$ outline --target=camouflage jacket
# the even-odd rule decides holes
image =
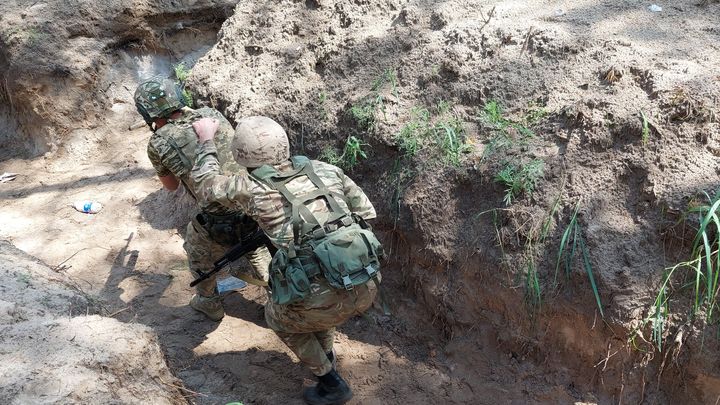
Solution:
[[[277,191],[249,176],[247,172],[239,172],[229,176],[221,175],[217,155],[217,150],[214,141],[208,141],[198,145],[196,158],[191,177],[198,192],[198,199],[210,203],[219,203],[230,209],[241,210],[257,221],[276,247],[287,249],[293,238],[293,228],[287,200]],[[341,208],[348,213],[354,213],[365,219],[371,219],[376,217],[375,209],[363,191],[338,167],[312,159],[311,164],[316,174],[329,190],[345,196],[348,203],[339,198],[336,199]],[[301,176],[288,183],[286,187],[292,194],[299,196],[317,189],[306,176]],[[331,212],[323,199],[319,199],[308,205],[308,209],[321,221]],[[288,161],[273,167],[280,173],[286,172],[292,169],[292,163]]]
[[[232,157],[230,145],[234,136],[234,131],[229,121],[218,111],[211,108],[205,107],[196,110],[184,109],[182,117],[168,120],[167,124],[158,129],[150,138],[147,149],[147,154],[158,176],[164,176],[173,175],[179,179],[196,199],[201,209],[206,212],[218,215],[226,215],[232,211],[216,202],[205,202],[197,198],[198,193],[189,177],[194,161],[197,139],[192,123],[202,117],[209,117],[217,119],[220,123],[216,136],[216,144],[219,152],[217,155],[220,161],[220,167],[224,173],[237,173],[245,170]]]

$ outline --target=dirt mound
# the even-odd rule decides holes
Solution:
[[[178,63],[191,51],[184,48],[186,43],[201,44],[213,39],[217,29],[237,2],[232,0],[175,2],[161,1],[126,2],[117,0],[98,2],[84,0],[71,2],[56,0],[44,1],[11,0],[0,3],[0,135],[3,148],[0,159],[22,152],[26,157],[56,150],[73,137],[83,138],[88,135],[81,130],[101,128],[107,123],[107,118],[120,110],[135,107],[130,101],[138,80],[162,71],[165,75],[171,63]],[[151,60],[142,55],[150,52],[157,56]],[[166,65],[165,69],[157,69],[157,64]]]
[[[44,403],[145,403],[149,397],[155,402],[167,404],[183,402],[183,397],[174,385],[178,384],[168,369],[154,333],[145,326],[122,323],[114,319],[88,314],[97,310],[97,304],[71,286],[69,279],[55,272],[39,261],[18,250],[5,241],[0,240],[0,272],[3,280],[0,310],[0,399],[7,404]]]
[[[354,2],[319,1],[245,4],[223,25],[217,45],[198,63],[189,80],[201,99],[232,116],[267,114],[289,127],[295,152],[328,158],[346,166],[379,205],[381,228],[403,274],[387,275],[404,281],[431,312],[450,343],[472,339],[480,328],[496,333],[501,346],[555,367],[569,367],[574,375],[587,377],[576,386],[602,394],[605,400],[621,397],[634,402],[690,391],[699,400],[713,397],[705,381],[720,376],[720,368],[703,360],[699,344],[705,331],[701,324],[679,329],[665,328],[663,337],[678,349],[672,356],[686,378],[675,378],[680,369],[667,370],[667,349],[659,356],[646,328],[632,345],[628,340],[651,310],[664,268],[688,254],[687,240],[667,239],[668,228],[702,191],[712,192],[720,182],[717,163],[720,134],[717,123],[718,66],[712,62],[720,57],[714,18],[719,6],[672,2],[655,14],[643,2],[604,3],[574,2],[555,9],[542,2],[490,4],[458,1],[411,2],[386,0]],[[578,252],[558,290],[555,284],[559,245],[577,206]],[[664,381],[665,387],[645,387],[649,375]],[[598,291],[597,300],[586,272],[589,262]],[[370,157],[363,161],[358,146]]]

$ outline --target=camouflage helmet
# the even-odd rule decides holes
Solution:
[[[236,161],[241,165],[248,168],[256,168],[266,164],[271,165],[276,165],[286,161],[290,157],[288,136],[282,127],[275,121],[267,117],[261,116],[253,116],[243,118],[238,122],[232,144],[233,155]]]
[[[143,117],[146,123],[151,124],[156,118],[165,118],[185,106],[180,87],[173,81],[169,79],[153,79],[141,83],[135,91],[134,98],[137,110]]]

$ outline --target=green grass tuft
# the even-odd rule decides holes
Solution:
[[[694,318],[699,312],[704,310],[704,317],[702,321],[705,325],[717,321],[716,316],[720,306],[718,302],[720,267],[720,212],[720,189],[713,197],[705,193],[707,204],[695,206],[688,209],[686,216],[697,218],[697,230],[692,245],[690,257],[685,261],[680,262],[664,270],[660,287],[648,316],[634,334],[632,340],[646,325],[651,324],[651,339],[658,351],[662,351],[664,340],[669,322],[670,306],[670,300],[674,294],[673,280],[683,273],[690,275],[692,281],[688,284],[679,286],[678,290],[682,290],[686,286],[692,287],[693,295],[690,318]]]
[[[190,74],[191,70],[187,68],[185,62],[180,62],[180,63],[173,65],[173,71],[175,76],[182,86],[182,94],[184,101],[185,105],[192,107],[194,104],[194,99],[192,93],[183,86]]]
[[[384,119],[387,119],[386,114],[385,101],[387,96],[385,95],[389,86],[389,91],[393,94],[396,100],[399,99],[397,72],[393,69],[385,69],[381,75],[373,81],[370,94],[363,97],[351,106],[349,113],[357,125],[359,129],[371,132],[376,129],[377,117],[378,111],[382,112]]]
[[[642,143],[643,145],[647,145],[649,141],[650,137],[650,133],[649,122],[646,116],[642,110],[641,109],[640,113],[642,121],[642,131],[641,135]]]
[[[471,146],[466,143],[465,130],[463,123],[450,102],[446,101],[440,101],[434,110],[435,114],[424,108],[415,108],[411,110],[411,119],[395,136],[398,147],[404,158],[411,158],[425,147],[432,147],[431,153],[438,151],[443,163],[456,166],[460,164],[461,156],[471,150]]]
[[[534,190],[538,180],[542,177],[544,169],[544,161],[536,159],[524,164],[518,164],[506,163],[504,167],[495,177],[495,181],[505,186],[505,192],[504,201],[506,205],[510,205],[520,194],[524,193],[531,195]]]
[[[564,263],[566,278],[568,278],[579,249],[582,261],[582,265],[588,277],[597,306],[602,317],[604,317],[600,296],[595,280],[591,262],[590,263],[589,253],[582,234],[582,229],[578,219],[578,214],[580,207],[579,200],[576,204],[569,224],[563,233],[558,251],[554,280],[556,286],[560,266]]]
[[[320,160],[340,167],[346,170],[351,170],[358,165],[361,159],[367,159],[367,153],[362,149],[369,144],[363,143],[363,142],[355,136],[349,136],[346,140],[342,154],[339,154],[335,148],[329,147],[324,148],[319,156]]]

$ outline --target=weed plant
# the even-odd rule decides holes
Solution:
[[[537,268],[535,262],[535,256],[536,252],[531,240],[529,240],[526,246],[526,260],[525,283],[526,299],[532,308],[539,308],[542,302],[541,294],[542,294]]]
[[[349,111],[350,115],[361,130],[373,132],[376,128],[377,116],[378,111],[382,112],[384,120],[386,119],[385,98],[388,97],[384,94],[389,90],[397,100],[399,97],[397,87],[398,87],[397,72],[393,69],[386,69],[378,78],[373,81],[370,94],[363,97],[356,103],[352,105]]]
[[[182,94],[185,104],[192,107],[194,105],[194,101],[192,93],[183,86],[185,82],[189,76],[191,71],[186,66],[185,62],[180,62],[180,63],[173,65],[173,71],[176,78],[182,85]]]
[[[542,160],[536,159],[524,164],[520,164],[506,163],[503,169],[495,176],[495,181],[505,186],[505,192],[504,201],[506,205],[510,205],[519,195],[524,193],[530,195],[534,190],[538,180],[543,176],[544,164]]]
[[[323,121],[327,120],[328,116],[327,105],[327,95],[324,91],[318,93],[318,108],[320,119]]]
[[[430,120],[430,113],[427,109],[421,108],[413,108],[411,111],[411,119],[400,131],[396,136],[396,141],[401,152],[404,157],[410,158],[416,155],[421,149],[423,144],[427,139],[431,131]]]
[[[570,222],[563,233],[558,251],[554,280],[555,285],[557,285],[557,278],[561,265],[564,266],[566,279],[569,279],[570,274],[573,265],[577,257],[580,256],[583,267],[587,275],[601,316],[604,316],[601,301],[595,279],[586,244],[582,234],[582,229],[578,219],[578,214],[580,207],[580,202],[578,201],[575,206]]]
[[[367,144],[362,142],[361,140],[354,136],[349,136],[346,140],[342,154],[339,154],[333,147],[326,147],[320,154],[319,159],[326,162],[340,167],[346,170],[351,170],[359,163],[361,159],[367,159],[367,154],[363,149]]]
[[[444,164],[459,166],[461,155],[471,150],[471,146],[466,143],[463,122],[452,108],[452,104],[446,101],[440,101],[434,110],[434,115],[424,108],[414,108],[411,112],[411,119],[395,136],[398,147],[403,157],[411,158],[425,147],[432,147],[433,151],[438,151]]]
[[[494,129],[493,135],[489,140],[483,152],[483,159],[487,159],[494,154],[500,151],[524,147],[532,140],[537,137],[530,127],[537,124],[547,115],[547,111],[542,107],[531,104],[525,114],[517,122],[505,117],[501,105],[495,100],[490,100],[485,105],[480,114],[480,119],[490,124]]]
[[[707,204],[691,207],[687,213],[687,217],[696,217],[698,227],[692,245],[690,257],[685,261],[676,264],[664,270],[660,287],[649,314],[642,324],[641,329],[650,323],[651,327],[651,339],[657,350],[662,351],[664,337],[666,332],[670,311],[669,304],[675,290],[681,290],[691,286],[693,291],[693,300],[690,318],[695,318],[699,312],[704,310],[704,323],[709,324],[717,321],[716,315],[720,307],[718,301],[720,269],[720,212],[720,190],[712,197],[706,193]],[[685,277],[679,287],[675,289],[674,282],[684,273]],[[633,338],[641,332],[637,330]],[[690,282],[686,283],[689,275]]]
[[[641,109],[640,113],[642,121],[642,130],[641,135],[642,143],[643,145],[647,145],[649,141],[650,133],[649,122],[646,116],[642,110]]]

